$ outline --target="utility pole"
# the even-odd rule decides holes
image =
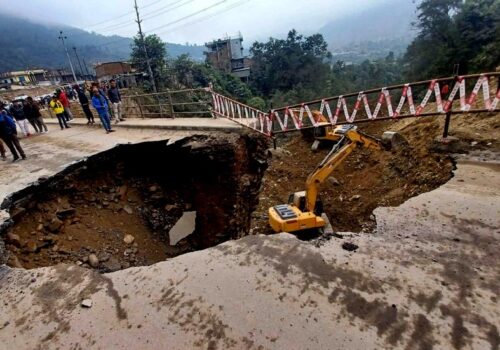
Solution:
[[[71,49],[73,49],[79,65],[80,70],[80,74],[82,75],[86,74],[83,71],[83,70],[79,57],[77,53],[77,50],[75,46],[73,46],[73,48]]]
[[[79,84],[78,83],[75,73],[70,56],[64,41],[64,40],[68,38],[65,36],[63,36],[63,31],[60,31],[60,36],[58,37],[62,42],[64,48],[67,55],[72,73],[75,83],[75,84]]]
[[[82,61],[83,59],[84,68],[85,66],[86,75],[90,77],[90,73],[89,72],[88,67],[83,57]]]
[[[151,84],[153,88],[154,93],[157,93],[157,90],[153,74],[151,67],[149,58],[146,46],[145,44],[144,35],[142,31],[141,24],[142,21],[140,19],[139,10],[137,4],[137,0],[134,0],[135,8],[137,19],[136,21],[138,25],[139,30],[139,34],[145,55],[148,69],[148,73],[150,77]]]

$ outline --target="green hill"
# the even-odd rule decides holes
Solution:
[[[129,58],[132,39],[118,36],[106,36],[63,25],[52,25],[36,23],[26,19],[0,14],[0,59],[0,72],[38,68],[57,68],[68,67],[67,59],[61,42],[58,38],[60,29],[64,31],[64,35],[68,37],[67,44],[73,59],[74,54],[70,47],[75,46],[80,57],[90,66],[95,63],[116,60],[125,60]],[[185,53],[190,54],[194,59],[199,60],[203,59],[204,46],[191,46],[176,44],[166,44],[169,57],[175,57]]]

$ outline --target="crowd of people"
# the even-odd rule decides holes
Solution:
[[[45,106],[49,108],[57,119],[61,130],[71,128],[69,124],[74,118],[71,108],[70,99],[78,99],[89,125],[96,124],[90,105],[95,109],[106,133],[114,132],[111,125],[113,117],[116,124],[125,119],[122,110],[122,103],[120,91],[115,80],[110,80],[109,85],[105,82],[80,85],[75,85],[70,89],[57,89],[49,101],[42,99],[40,103],[29,97],[21,101],[15,101],[8,105],[0,102],[0,148],[0,153],[2,160],[6,160],[6,150],[3,144],[4,142],[12,154],[14,163],[20,159],[26,159],[26,155],[19,141],[18,134],[18,128],[25,137],[31,137],[30,124],[36,134],[48,133],[48,129],[44,121],[40,108]],[[86,91],[89,95],[87,98]]]

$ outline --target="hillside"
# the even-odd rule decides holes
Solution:
[[[88,65],[98,62],[128,59],[130,54],[130,45],[133,39],[116,36],[105,36],[95,33],[90,33],[83,30],[62,25],[50,25],[37,23],[24,19],[0,14],[0,48],[0,72],[40,67],[49,68],[59,68],[67,66],[67,59],[58,38],[60,29],[64,31],[64,35],[68,37],[67,44],[69,49],[76,45],[80,59],[85,60]],[[177,44],[167,44],[167,50],[170,57],[176,57],[181,54],[188,53],[195,59],[203,59],[203,46],[189,46]]]

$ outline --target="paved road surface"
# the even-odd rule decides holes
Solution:
[[[494,163],[461,161],[452,179],[440,188],[414,198],[395,208],[376,209],[377,231],[372,234],[355,234],[349,238],[333,238],[320,247],[299,240],[291,235],[253,236],[182,256],[148,267],[133,268],[104,275],[74,266],[64,265],[33,270],[0,268],[0,348],[7,349],[264,349],[499,349],[500,308],[498,302],[500,274],[499,256],[500,220],[500,166]],[[45,169],[41,173],[53,171],[65,162],[106,147],[116,141],[126,139],[141,140],[153,137],[146,131],[135,131],[129,135],[121,131],[104,142],[96,140],[96,131],[74,128],[61,138],[56,132],[26,142],[29,154],[48,145],[62,152],[61,157],[39,155],[16,166],[17,175],[9,174],[15,186],[2,184],[2,192],[22,184],[21,180],[37,167]],[[360,246],[354,253],[340,248],[346,240]],[[88,309],[80,307],[81,298],[90,298],[94,305]]]

